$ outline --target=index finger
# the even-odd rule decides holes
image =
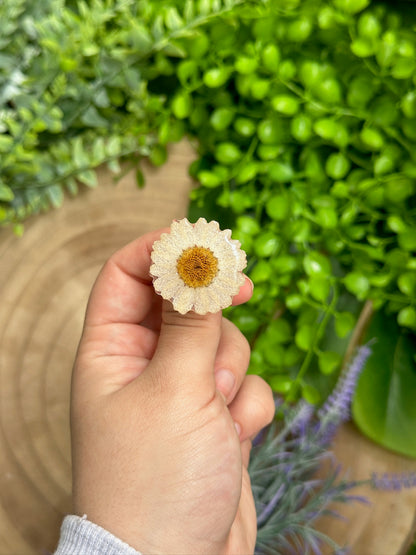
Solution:
[[[86,325],[91,326],[113,323],[121,323],[138,324],[142,322],[151,309],[156,295],[152,285],[152,279],[149,273],[151,261],[150,256],[153,244],[163,232],[167,232],[170,228],[163,228],[146,234],[133,241],[112,255],[105,264],[97,278],[91,293],[86,314]]]

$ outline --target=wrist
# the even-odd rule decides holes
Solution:
[[[88,520],[86,516],[81,517],[74,515],[69,515],[64,518],[61,528],[61,533],[59,543],[54,555],[78,555],[81,553],[84,555],[141,555],[138,551],[100,526]]]

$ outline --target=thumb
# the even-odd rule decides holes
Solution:
[[[194,312],[189,312],[183,315],[175,311],[170,301],[163,301],[162,312],[162,321],[159,340],[151,365],[154,371],[162,372],[162,382],[175,383],[175,387],[183,385],[200,388],[210,386],[215,387],[214,370],[214,365],[221,333],[222,311],[201,315]]]

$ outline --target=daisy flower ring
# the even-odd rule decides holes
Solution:
[[[240,248],[240,242],[231,238],[231,230],[220,230],[218,222],[200,218],[194,225],[185,218],[173,222],[169,233],[162,234],[159,240],[154,242],[151,257],[152,263],[150,270],[155,291],[165,299],[171,301],[175,310],[183,314],[192,311],[201,314],[214,313],[231,305],[233,296],[237,294],[245,279],[242,272],[247,264],[245,252]]]

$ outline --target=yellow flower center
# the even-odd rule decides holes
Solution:
[[[210,249],[198,246],[193,246],[183,251],[177,261],[177,270],[179,275],[185,284],[190,287],[195,288],[208,286],[212,282],[216,275],[218,270],[218,260]]]

